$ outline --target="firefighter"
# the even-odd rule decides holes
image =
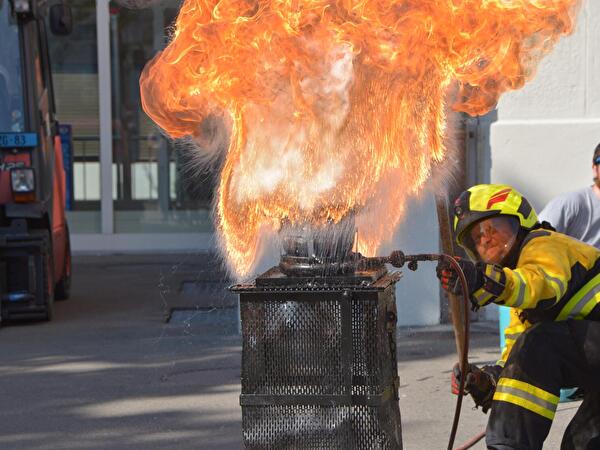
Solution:
[[[480,368],[470,364],[465,380],[465,390],[484,411],[491,409],[486,432],[487,449],[541,449],[549,431],[558,403],[561,388],[580,386],[586,391],[583,401],[563,436],[561,449],[600,449],[600,250],[553,230],[549,223],[539,223],[536,213],[525,197],[508,185],[476,185],[461,194],[454,204],[454,230],[456,241],[466,252],[470,260],[460,259],[459,263],[466,277],[470,299],[474,310],[494,303],[511,307],[511,321],[505,331],[506,345],[497,364]],[[458,276],[448,263],[441,261],[436,271],[445,290],[458,294],[462,292]],[[453,371],[453,390],[456,394],[461,370],[456,365]]]

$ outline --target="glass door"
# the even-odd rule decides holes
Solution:
[[[67,181],[67,214],[71,233],[100,233],[100,161],[99,110],[96,10],[95,0],[64,0],[72,9],[74,26],[70,36],[58,36],[48,33],[50,58],[58,121],[61,126],[61,133]]]
[[[115,233],[205,232],[213,228],[209,217],[214,179],[211,175],[195,177],[192,183],[186,175],[186,161],[190,155],[176,149],[174,144],[166,139],[142,110],[139,91],[139,77],[146,63],[165,46],[169,32],[179,8],[179,1],[164,1],[146,9],[130,10],[122,7],[116,2],[110,2],[110,15],[113,123],[113,194],[115,225]]]

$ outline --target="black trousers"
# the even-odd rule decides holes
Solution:
[[[550,412],[557,402],[561,388],[580,386],[584,391],[584,400],[564,433],[560,450],[600,450],[600,322],[584,320],[571,320],[564,322],[538,323],[527,330],[517,339],[500,377],[499,384],[492,405],[486,433],[486,443],[489,450],[541,450],[550,429],[553,416]]]

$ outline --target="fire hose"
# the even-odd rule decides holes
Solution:
[[[456,437],[464,392],[466,376],[468,368],[468,358],[470,331],[469,300],[467,281],[463,272],[455,257],[445,254],[422,254],[406,255],[401,251],[393,251],[389,257],[375,258],[384,263],[388,263],[395,267],[400,268],[406,264],[409,269],[413,271],[418,268],[418,262],[423,261],[434,261],[447,260],[458,275],[459,280],[461,287],[464,306],[464,339],[462,343],[462,351],[459,360],[461,374],[455,410],[448,446],[448,450],[453,450],[454,442]],[[484,430],[455,450],[466,450],[474,445],[486,435]]]

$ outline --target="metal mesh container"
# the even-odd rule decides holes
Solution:
[[[286,276],[278,267],[274,267],[250,283],[233,286],[232,290],[239,293],[243,341],[241,395],[244,443],[247,449],[402,449],[395,336],[396,316],[394,285],[401,274],[391,274],[382,269],[337,276]]]

